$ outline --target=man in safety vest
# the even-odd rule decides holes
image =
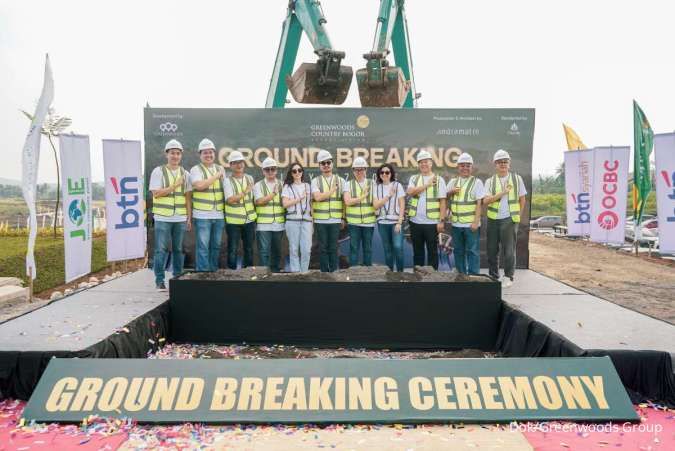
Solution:
[[[411,177],[408,184],[407,193],[410,197],[408,213],[413,250],[414,266],[425,266],[425,247],[426,249],[426,264],[438,269],[438,234],[443,231],[446,217],[446,185],[444,179],[432,172],[432,156],[427,150],[420,150],[416,157],[420,172]]]
[[[481,215],[481,200],[484,196],[484,189],[483,184],[479,179],[472,175],[473,159],[468,153],[462,153],[457,160],[457,164],[459,176],[451,180],[448,185],[449,207],[449,214],[452,225],[452,239],[455,264],[458,272],[464,274],[479,274],[480,270],[479,231]]]
[[[184,257],[182,246],[185,231],[191,229],[191,194],[192,188],[188,172],[180,165],[183,151],[182,144],[173,138],[165,146],[167,164],[154,168],[151,174],[149,186],[153,199],[152,211],[154,219],[154,250],[153,265],[156,288],[161,291],[166,291],[165,278],[165,265],[170,250],[171,252],[173,277],[178,277],[183,271],[183,263]]]
[[[190,169],[190,178],[193,188],[192,199],[193,213],[196,235],[196,271],[216,271],[219,266],[219,258],[224,226],[224,196],[222,183],[224,176],[224,168],[215,163],[215,146],[211,140],[203,139],[199,144],[198,151],[201,162]]]
[[[510,287],[513,283],[515,268],[515,256],[517,237],[517,231],[525,205],[527,192],[521,176],[510,172],[510,155],[505,151],[500,149],[494,155],[493,159],[497,173],[485,181],[485,196],[482,203],[487,206],[487,247],[489,274],[492,278],[499,280],[499,255],[501,247],[504,257],[503,265],[505,276],[501,283],[504,288]]]
[[[363,157],[356,157],[353,162],[352,166],[354,178],[344,185],[344,202],[346,206],[346,216],[350,239],[350,256],[349,260],[350,266],[357,266],[359,262],[359,250],[363,250],[363,266],[372,266],[372,240],[376,218],[373,206],[373,199],[372,180],[368,180],[366,176],[367,162]]]
[[[345,180],[333,173],[333,160],[331,154],[325,150],[320,150],[317,156],[321,174],[312,180],[311,185],[313,218],[319,242],[320,256],[320,268],[322,272],[332,272],[338,269],[337,243],[340,229],[344,224],[344,217],[343,192],[345,184]]]
[[[256,214],[252,192],[254,181],[252,177],[245,173],[245,159],[240,151],[232,151],[228,156],[228,162],[232,171],[232,175],[224,179],[225,209],[225,217],[227,237],[227,263],[229,269],[237,269],[237,257],[239,242],[243,241],[243,268],[253,266],[253,245],[255,238]]]
[[[281,201],[282,182],[277,179],[277,162],[269,156],[262,163],[264,178],[256,183],[253,190],[255,201],[257,217],[257,240],[259,256],[261,265],[270,267],[272,272],[279,272],[281,264],[281,250],[282,240],[285,228],[285,218],[286,212]]]

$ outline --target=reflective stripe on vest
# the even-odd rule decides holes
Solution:
[[[374,224],[376,219],[375,212],[372,203],[372,198],[371,181],[367,180],[365,189],[368,193],[365,200],[351,206],[346,206],[346,219],[349,224]],[[360,184],[353,178],[349,183],[350,194],[352,198],[358,198],[363,194],[363,190]]]
[[[343,194],[339,177],[338,178],[338,188],[334,194],[327,200],[321,201],[312,201],[314,219],[320,220],[337,219],[343,219],[343,202],[342,198]],[[331,176],[330,184],[324,176],[320,174],[317,184],[321,193],[328,192],[333,181],[333,177],[338,177],[335,175]]]
[[[514,223],[520,223],[520,217],[519,188],[519,184],[521,179],[519,175],[512,173],[510,173],[508,177],[507,187],[509,182],[513,188],[509,193],[508,198],[509,213],[511,218]],[[491,195],[493,196],[504,191],[505,188],[502,184],[501,179],[496,175],[492,176],[491,191]],[[494,220],[498,218],[500,199],[488,205],[487,213],[487,217]],[[496,186],[499,182],[500,187],[499,191],[496,191]]]
[[[202,211],[210,211],[214,210],[221,211],[224,209],[224,196],[220,178],[219,178],[205,190],[201,191],[193,190],[192,199],[194,209]],[[201,170],[204,180],[217,173],[219,168],[216,164],[211,166],[216,170],[213,172],[202,164],[196,166]]]
[[[256,220],[256,212],[254,204],[252,192],[249,192],[236,204],[225,203],[225,219],[227,224],[242,225],[248,221],[251,222]],[[252,177],[245,175],[242,183],[238,182],[235,177],[230,177],[230,180],[235,196],[245,191],[252,183]]]
[[[281,202],[281,197],[280,193],[282,188],[281,182],[275,181],[277,188],[277,192],[271,201],[264,205],[256,205],[257,221],[258,224],[285,223],[285,210]],[[262,191],[264,196],[267,196],[271,193],[265,180],[263,180],[257,183],[261,184]]]
[[[183,176],[183,183],[175,190],[171,193],[165,196],[153,198],[153,206],[152,210],[153,214],[162,216],[187,215],[185,191],[187,173],[184,168],[180,167],[178,172]],[[174,177],[172,172],[166,165],[162,167],[162,188],[167,188],[175,183],[179,176]]]
[[[439,185],[439,179],[437,178],[436,183],[426,189],[426,215],[428,219],[436,220],[440,219],[440,200],[438,199]],[[408,212],[408,216],[411,218],[416,217],[419,195],[411,197]],[[418,187],[423,186],[423,177],[420,175],[415,175],[415,180],[413,183]]]
[[[476,200],[472,193],[475,183],[475,177],[471,175],[463,185],[462,185],[459,178],[455,179],[455,187],[460,186],[460,192],[452,196],[451,205],[451,212],[452,216],[451,221],[454,223],[472,223],[475,219]]]

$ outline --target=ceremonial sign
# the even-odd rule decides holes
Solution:
[[[540,358],[401,360],[339,359],[199,360],[87,359],[52,359],[24,411],[26,420],[77,422],[92,414],[108,417],[129,418],[150,423],[196,422],[235,423],[418,423],[457,421],[468,422],[496,422],[562,419],[604,421],[609,420],[634,421],[639,420],[610,360],[606,357],[589,358]]]

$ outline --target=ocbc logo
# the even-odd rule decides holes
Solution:
[[[617,181],[618,179],[617,171],[620,163],[616,160],[613,162],[605,161],[603,166],[606,172],[603,175],[603,183],[602,187],[603,197],[601,201],[601,205],[604,210],[598,215],[597,220],[598,224],[605,230],[611,230],[615,228],[619,222],[619,218],[616,212],[612,211],[616,206],[617,200],[615,195],[618,189]]]
[[[159,127],[160,131],[165,132],[174,132],[178,129],[177,124],[169,122],[166,122],[159,125]]]

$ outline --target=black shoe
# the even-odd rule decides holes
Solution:
[[[159,291],[167,291],[167,290],[166,286],[164,282],[162,282],[156,285],[156,290]]]

